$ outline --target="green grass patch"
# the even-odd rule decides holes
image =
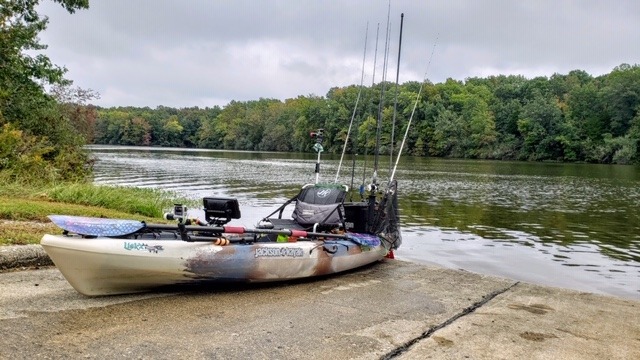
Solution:
[[[20,222],[12,221],[0,220],[0,245],[15,245],[38,244],[44,234],[61,234],[63,231],[52,223],[28,222],[18,221]]]
[[[171,208],[176,201],[188,202],[183,199],[176,199],[175,194],[151,189],[124,187],[98,186],[90,184],[82,184],[79,183],[56,186],[46,190],[46,194],[53,201],[102,207],[116,210],[132,214],[137,214],[152,217],[162,217],[163,210]]]
[[[162,217],[163,211],[172,208],[174,203],[182,203],[190,207],[199,206],[198,202],[190,199],[180,198],[174,193],[160,190],[129,187],[98,186],[88,183],[66,183],[41,187],[13,183],[0,186],[0,198],[44,201],[77,205],[84,205],[118,211],[124,213],[149,217]],[[12,210],[8,208],[8,213],[0,213],[0,218],[10,219],[22,216],[18,214],[10,214]],[[29,211],[29,207],[25,206],[21,211]]]
[[[53,214],[128,219],[144,221],[151,223],[167,223],[160,217],[151,217],[137,214],[133,214],[117,210],[94,206],[65,203],[46,200],[0,197],[0,245],[38,244],[45,233],[54,234],[59,234],[63,231],[48,220],[47,216]]]
[[[177,198],[174,193],[157,190],[126,187],[97,186],[85,183],[70,183],[46,186],[35,186],[26,184],[9,183],[0,186],[0,245],[37,244],[45,233],[60,234],[61,230],[51,223],[47,217],[53,214],[113,218],[128,219],[159,223],[167,222],[162,219],[163,212],[172,208],[174,203],[182,203],[190,207],[197,207],[199,202],[182,198]]]
[[[17,221],[49,222],[47,216],[53,214],[82,216],[114,218],[144,220],[145,221],[154,220],[156,221],[161,220],[161,216],[148,216],[95,206],[57,202],[53,202],[48,200],[26,199],[21,199],[0,197],[0,219],[6,220]]]

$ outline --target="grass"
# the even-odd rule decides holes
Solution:
[[[132,219],[150,222],[162,222],[163,209],[170,209],[176,201],[190,206],[195,205],[193,200],[182,199],[176,198],[173,193],[149,189],[122,187],[99,186],[83,183],[68,183],[48,186],[42,186],[36,187],[23,184],[10,184],[0,185],[0,245],[37,244],[45,233],[58,234],[62,232],[48,220],[47,216],[53,214],[99,217]]]
[[[0,245],[16,245],[37,244],[45,233],[50,234],[61,234],[62,230],[51,223],[31,222],[20,222],[0,220]]]
[[[101,207],[120,211],[132,214],[138,214],[151,217],[161,217],[164,209],[171,207],[174,203],[173,199],[169,198],[170,193],[166,193],[151,189],[123,187],[96,186],[89,184],[70,184],[72,185],[57,186],[48,190],[47,194],[54,201],[85,205]]]

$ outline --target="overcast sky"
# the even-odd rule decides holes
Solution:
[[[50,46],[46,52],[54,64],[66,67],[75,85],[97,91],[102,96],[95,104],[103,106],[166,106],[177,107],[226,105],[230,100],[283,99],[312,94],[324,96],[331,87],[360,83],[366,34],[368,33],[364,84],[369,86],[372,81],[377,25],[380,29],[375,83],[381,80],[388,0],[252,0],[193,0],[185,1],[153,0],[90,0],[90,9],[69,14],[52,1],[43,0],[39,12],[50,17],[48,29],[40,34],[41,42]],[[640,0],[392,0],[391,5],[390,50],[387,80],[394,81],[397,60],[400,13],[405,13],[400,68],[400,82],[423,80],[425,73],[431,82],[503,74],[520,74],[527,77],[548,76],[581,68],[594,76],[606,73],[622,63],[635,64],[640,62]],[[431,65],[427,66],[433,49]]]

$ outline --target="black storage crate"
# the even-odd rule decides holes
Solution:
[[[357,203],[344,203],[345,217],[345,222],[346,230],[351,232],[362,233],[366,232],[367,217],[368,209],[368,204],[363,202]]]

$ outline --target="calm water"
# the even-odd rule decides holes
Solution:
[[[399,258],[415,262],[434,264],[536,283],[640,299],[640,167],[618,166],[447,160],[405,157],[401,161],[396,174],[399,184],[403,245],[395,254]],[[294,196],[302,184],[314,181],[315,155],[150,148],[94,146],[96,183],[158,188],[175,191],[182,196],[197,199],[206,196],[230,196],[239,200],[243,217],[239,222],[249,228],[288,198]],[[323,154],[320,179],[333,182],[340,157]],[[352,162],[350,157],[342,166],[340,182],[351,184]],[[363,181],[363,156],[356,159],[355,188]],[[380,178],[386,178],[388,169],[388,158],[382,157]],[[369,157],[367,167],[373,163]]]

